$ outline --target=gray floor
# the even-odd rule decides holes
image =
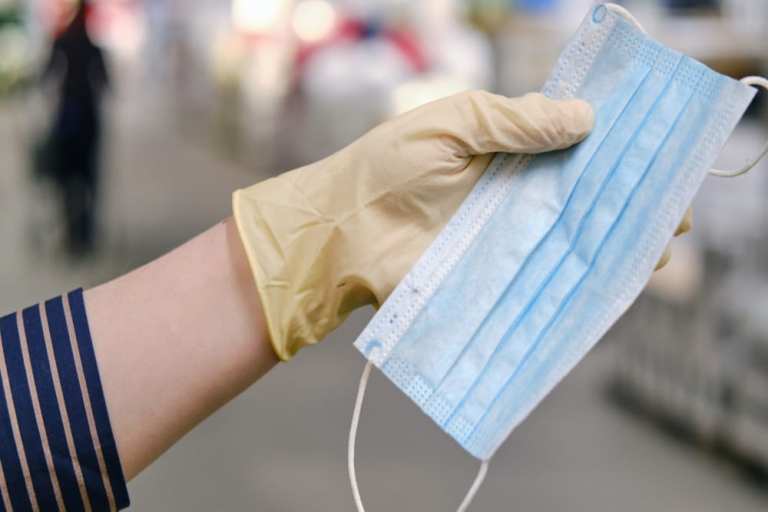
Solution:
[[[353,510],[346,470],[346,442],[354,394],[363,362],[351,344],[371,313],[359,312],[324,344],[304,352],[292,363],[280,367],[253,388],[209,419],[130,485],[134,510],[201,511],[223,510],[296,511]],[[44,216],[46,205],[30,202],[31,190],[24,180],[23,141],[19,127],[25,112],[18,103],[0,106],[0,310],[10,310],[78,285],[95,283],[146,261],[227,215],[230,190],[268,175],[265,169],[248,171],[216,156],[200,133],[182,138],[160,102],[129,93],[118,96],[113,125],[108,179],[106,183],[105,244],[99,257],[86,264],[72,265],[49,253],[53,238]],[[596,350],[511,437],[492,463],[489,476],[472,510],[595,511],[764,511],[768,506],[768,497],[747,486],[731,468],[659,434],[652,427],[610,406],[602,396],[604,381],[611,364],[610,346]],[[363,494],[369,510],[454,510],[475,474],[476,464],[378,374],[374,375],[360,427],[358,469]]]

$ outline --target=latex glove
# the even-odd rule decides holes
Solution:
[[[678,227],[674,235],[676,237],[683,235],[691,230],[693,222],[693,213],[692,208],[688,208],[685,213],[684,217]],[[672,255],[671,245],[667,245],[664,252],[661,257],[654,270],[659,270],[665,267],[670,260]]]
[[[326,159],[236,192],[233,199],[234,215],[253,272],[275,351],[282,360],[289,360],[301,347],[320,341],[354,309],[367,304],[381,305],[448,221],[488,165],[494,152],[536,153],[565,148],[583,139],[593,127],[592,107],[580,100],[554,101],[536,93],[513,99],[475,90],[436,101],[380,125],[344,149]]]

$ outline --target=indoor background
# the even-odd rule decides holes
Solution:
[[[0,311],[11,311],[75,287],[95,285],[151,260],[229,215],[231,191],[333,153],[387,117],[465,88],[483,88],[512,96],[539,89],[562,46],[594,2],[577,0],[95,0],[89,12],[88,28],[104,51],[110,80],[104,95],[97,172],[80,204],[94,219],[86,243],[71,244],[71,202],[61,200],[60,182],[50,176],[49,140],[58,98],[45,73],[52,41],[66,23],[69,0],[0,0]],[[694,233],[674,242],[672,263],[656,275],[640,300],[588,357],[507,441],[496,457],[472,510],[591,511],[763,511],[768,509],[768,206],[768,165],[761,164],[746,176],[731,180],[709,178],[695,203]],[[294,362],[281,366],[194,431],[130,485],[134,511],[353,511],[346,466],[346,443],[355,391],[364,360],[351,344],[372,314],[366,309],[357,313],[322,345],[303,351]],[[476,463],[387,381],[375,373],[364,410],[358,440],[358,476],[368,510],[454,510],[475,475]],[[761,0],[639,0],[623,2],[656,39],[734,77],[768,73],[768,2]],[[737,167],[761,150],[768,135],[761,96],[726,145],[719,167]]]

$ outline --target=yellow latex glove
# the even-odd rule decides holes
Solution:
[[[692,228],[693,220],[693,213],[692,208],[688,207],[682,220],[674,234],[675,238],[689,232]],[[656,271],[665,267],[671,259],[672,253],[671,245],[667,245],[664,252],[661,257],[655,268]]]
[[[235,192],[233,200],[234,215],[253,272],[275,351],[282,360],[289,360],[301,347],[320,341],[353,310],[367,304],[381,305],[448,221],[488,165],[494,152],[536,153],[566,148],[584,138],[593,126],[592,108],[581,100],[555,101],[536,93],[513,99],[477,91],[463,93],[423,106],[379,126],[339,152],[323,160]]]

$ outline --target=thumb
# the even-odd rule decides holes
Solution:
[[[451,134],[462,157],[497,152],[520,153],[537,153],[566,148],[584,139],[593,128],[594,116],[591,106],[583,100],[554,100],[536,92],[517,98],[510,98],[482,91],[473,91],[453,96],[454,107],[453,112],[458,115]]]

